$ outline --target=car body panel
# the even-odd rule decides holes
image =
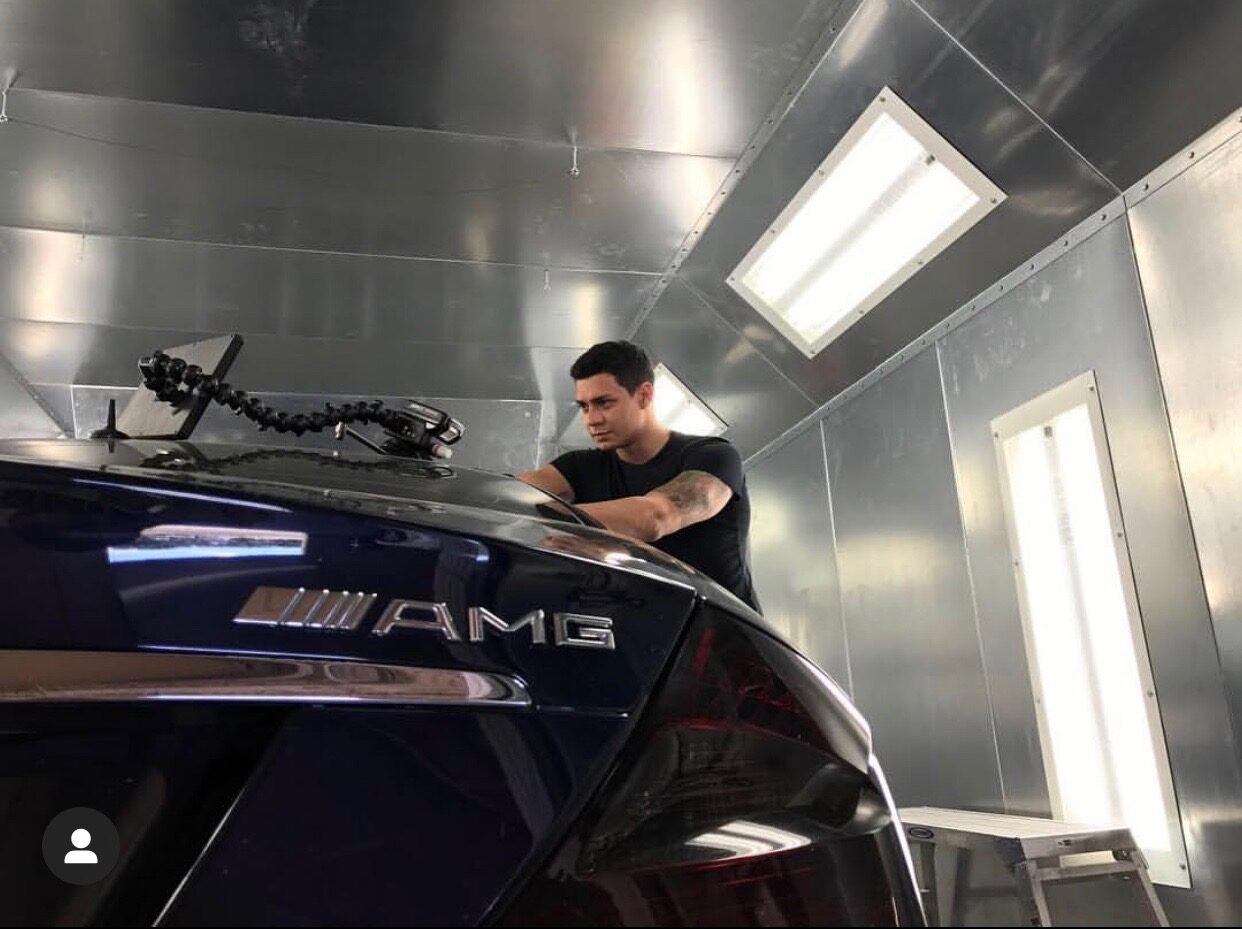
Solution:
[[[813,722],[857,783],[879,783],[868,728],[839,686],[763,626],[761,618],[721,587],[652,547],[605,532],[572,507],[508,476],[401,459],[321,451],[103,439],[0,442],[0,557],[9,596],[0,616],[0,801],[13,812],[0,836],[0,863],[23,890],[0,905],[0,921],[69,923],[470,925],[500,919],[611,777],[692,627],[714,615],[744,624],[767,671],[789,681],[794,698],[819,708]],[[65,897],[42,861],[27,854],[52,816],[78,804],[98,809],[116,823],[126,858],[106,880]],[[907,865],[885,865],[899,913],[919,910]],[[879,848],[905,848],[888,799]],[[862,896],[888,893],[873,881]]]

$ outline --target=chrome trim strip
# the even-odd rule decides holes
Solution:
[[[305,625],[323,629],[332,628],[338,613],[343,605],[350,600],[352,595],[348,591],[343,592],[331,592],[330,597],[330,602],[326,611],[321,616],[317,609],[310,614],[305,621]]]
[[[0,650],[0,703],[132,702],[140,701],[265,702],[452,706],[467,705],[531,706],[532,701],[524,684],[514,677],[488,672],[401,666],[356,661],[259,657],[161,652],[103,652],[48,650]]]
[[[374,593],[368,594],[360,592],[353,595],[353,601],[346,611],[334,621],[332,628],[347,631],[355,630],[376,600],[379,595]]]
[[[299,614],[298,610],[303,599],[300,595],[295,601],[291,601],[294,605],[290,608],[287,616],[282,612],[282,623],[291,627],[311,627],[317,625],[316,618],[319,611],[332,592],[327,589],[321,589],[304,612]]]
[[[290,599],[275,621],[274,625],[280,625],[286,622],[301,601],[306,596],[307,590],[303,587],[299,587],[294,597]],[[234,621],[241,622],[265,622],[263,621],[254,619],[237,617]]]

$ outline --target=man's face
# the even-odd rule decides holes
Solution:
[[[576,381],[576,401],[582,414],[585,427],[598,449],[606,450],[626,446],[644,428],[650,409],[654,386],[650,382],[640,385],[632,395],[609,373],[603,373]]]

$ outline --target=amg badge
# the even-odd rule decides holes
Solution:
[[[352,631],[358,628],[378,595],[342,591],[264,587],[256,588],[234,619],[235,623],[291,627],[329,631]],[[556,611],[549,617],[540,609],[530,611],[510,622],[483,606],[468,607],[466,629],[468,641],[481,643],[489,633],[506,635],[528,630],[532,644],[582,648],[616,650],[612,618]],[[371,635],[384,636],[398,630],[417,630],[437,632],[450,641],[464,641],[459,626],[446,603],[397,599],[390,601],[371,631]]]

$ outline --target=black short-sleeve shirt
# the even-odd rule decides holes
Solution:
[[[550,462],[572,487],[575,503],[590,503],[643,495],[665,484],[684,471],[699,470],[715,476],[734,491],[730,502],[715,516],[657,540],[654,546],[694,567],[758,610],[748,559],[750,504],[740,456],[731,443],[721,438],[692,436],[672,431],[666,445],[648,462],[636,465],[623,462],[614,450],[585,449],[567,452]]]

